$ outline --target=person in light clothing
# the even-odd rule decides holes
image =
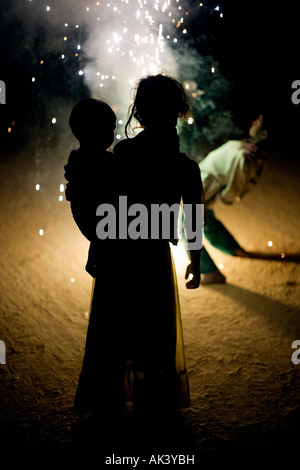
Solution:
[[[242,197],[257,184],[263,168],[263,155],[260,149],[260,143],[266,139],[268,135],[265,125],[262,113],[257,119],[253,121],[249,131],[249,137],[242,140],[230,140],[216,149],[210,152],[199,164],[201,173],[205,197],[207,220],[207,224],[204,230],[205,239],[213,246],[226,254],[237,256],[247,256],[247,252],[241,248],[239,244],[222,223],[215,216],[213,208],[216,200],[226,204],[232,204],[238,199]],[[201,258],[201,284],[222,283],[226,282],[225,278],[219,270],[206,249],[203,247]]]

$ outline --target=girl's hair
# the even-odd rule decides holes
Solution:
[[[135,89],[135,94],[133,102],[129,110],[129,116],[125,128],[125,133],[128,138],[128,128],[132,133],[133,129],[131,121],[135,118],[142,127],[152,128],[155,127],[175,127],[177,122],[178,117],[182,117],[186,115],[189,110],[190,106],[189,100],[182,84],[176,79],[166,75],[160,74],[145,77],[139,80]]]

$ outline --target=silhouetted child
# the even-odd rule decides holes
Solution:
[[[151,238],[150,233],[154,223],[152,219],[149,226],[149,239],[125,240],[121,258],[127,274],[126,290],[131,296],[126,309],[126,325],[125,346],[122,352],[124,360],[130,358],[134,374],[133,401],[135,410],[140,411],[160,410],[161,412],[187,406],[189,402],[187,372],[185,368],[184,350],[181,326],[181,317],[176,276],[169,242],[176,243],[177,237],[172,220],[170,224],[170,239],[165,239],[161,232],[157,239]],[[189,101],[182,84],[172,77],[159,74],[141,79],[138,84],[126,129],[126,136],[134,118],[137,122],[137,126],[143,130],[134,137],[126,139],[118,143],[114,148],[118,170],[122,176],[119,183],[119,191],[128,197],[128,206],[135,207],[141,204],[147,207],[149,215],[156,204],[169,208],[183,201],[183,205],[205,205],[199,166],[186,155],[180,152],[180,143],[176,128],[178,119],[187,115],[189,108]],[[186,273],[194,275],[186,284],[186,288],[197,288],[200,283],[200,259],[201,247],[191,249],[191,261]],[[203,228],[201,219],[200,233]]]
[[[95,269],[96,258],[95,254],[96,232],[96,208],[101,203],[109,201],[110,185],[113,172],[113,154],[106,150],[113,144],[116,119],[115,114],[107,103],[93,98],[81,100],[75,105],[70,114],[69,123],[71,129],[81,146],[76,150],[72,150],[65,166],[65,177],[68,182],[65,189],[66,198],[70,203],[73,216],[76,223],[83,234],[91,243],[86,270],[94,277],[96,276]]]
[[[83,364],[75,398],[75,406],[84,411],[98,412],[102,423],[106,414],[110,421],[112,414],[124,411],[126,401],[133,400],[135,411],[144,411],[151,415],[153,411],[165,412],[189,406],[189,387],[185,360],[177,280],[170,248],[170,242],[176,243],[177,234],[170,228],[169,237],[151,238],[151,229],[146,237],[141,232],[141,221],[138,216],[139,210],[146,209],[149,216],[154,203],[170,207],[181,202],[203,205],[204,201],[199,165],[179,151],[179,138],[176,131],[177,119],[187,113],[189,105],[183,86],[175,79],[160,74],[142,79],[138,86],[127,128],[134,115],[144,130],[135,137],[123,140],[114,147],[116,173],[113,171],[115,194],[127,198],[127,207],[116,206],[116,220],[126,219],[128,233],[102,246],[108,246],[112,258],[111,262],[98,263]],[[189,271],[195,275],[187,284],[187,288],[197,288],[200,283],[200,248],[192,250]]]

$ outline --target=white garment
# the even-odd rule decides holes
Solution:
[[[258,148],[250,138],[246,141],[236,140],[231,140],[209,153],[199,164],[200,168],[206,202],[210,201],[219,193],[223,202],[229,204],[233,203],[237,198],[241,198],[247,192],[256,184],[263,167],[263,161]]]

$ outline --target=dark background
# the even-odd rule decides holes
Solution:
[[[189,36],[186,40],[202,55],[212,56],[218,64],[218,71],[230,81],[232,87],[226,95],[215,97],[218,105],[231,111],[238,126],[246,130],[258,112],[264,112],[270,128],[270,143],[297,152],[297,139],[300,116],[300,105],[294,105],[291,100],[292,91],[291,86],[293,81],[300,78],[299,63],[297,46],[298,38],[299,6],[295,6],[295,2],[243,1],[204,2],[204,8],[200,11],[198,2],[190,1],[191,13]],[[26,48],[26,33],[21,19],[7,16],[10,6],[9,0],[0,0],[0,79],[5,81],[7,90],[7,104],[0,107],[0,135],[2,151],[7,149],[18,148],[30,140],[30,135],[38,125],[48,137],[53,132],[48,117],[50,103],[61,99],[67,103],[89,95],[89,91],[85,86],[82,78],[75,82],[70,76],[79,66],[78,60],[71,59],[63,64],[57,60],[57,54],[48,55],[41,74],[39,61],[43,44],[43,36],[47,34],[42,24],[33,50]],[[40,73],[40,80],[36,86],[32,86],[31,77]],[[221,21],[214,9],[218,4],[224,15]],[[199,124],[200,128],[209,117],[205,115]],[[13,132],[8,133],[6,129],[13,124]],[[38,101],[38,94],[42,94],[44,101]]]
[[[233,108],[238,113],[244,116],[247,109],[253,109],[261,104],[266,111],[272,125],[274,142],[294,149],[297,142],[300,114],[300,107],[293,104],[291,100],[291,83],[300,76],[297,46],[299,39],[299,5],[295,2],[270,2],[266,1],[256,2],[230,2],[224,2],[224,29],[222,33],[222,40],[218,41],[220,57],[223,57],[222,64],[227,73],[232,73],[234,81]],[[234,7],[237,3],[241,4],[239,8]]]

